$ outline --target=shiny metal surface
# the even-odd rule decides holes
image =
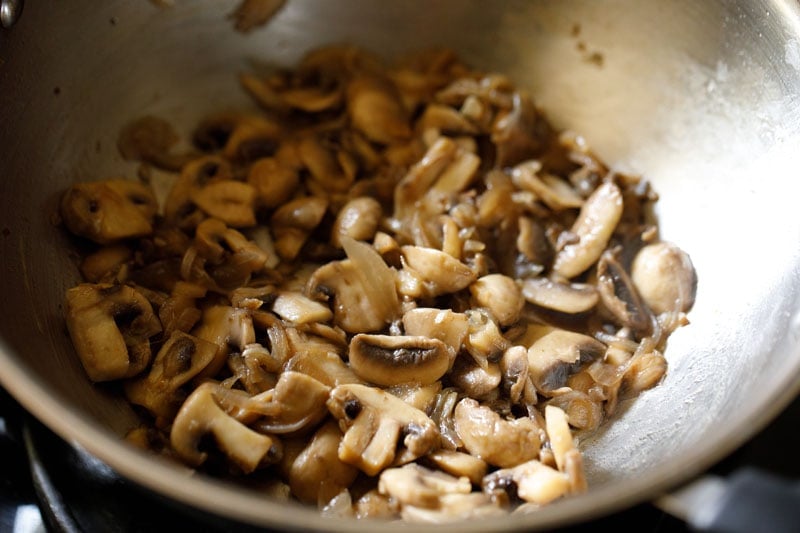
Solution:
[[[107,388],[89,384],[70,346],[62,318],[63,293],[79,276],[66,239],[52,221],[59,193],[72,181],[136,172],[115,151],[116,132],[127,121],[146,112],[162,115],[185,129],[206,111],[249,104],[237,87],[235,74],[251,65],[292,65],[308,48],[347,40],[390,55],[431,45],[449,45],[475,66],[505,72],[528,88],[557,125],[581,132],[602,157],[624,169],[646,175],[660,195],[658,210],[663,237],[689,251],[700,278],[690,325],[674,333],[666,353],[670,368],[664,384],[625,406],[606,429],[584,445],[592,489],[585,495],[555,504],[533,515],[437,527],[441,531],[536,530],[590,519],[655,497],[696,476],[761,429],[797,394],[800,384],[800,181],[796,177],[800,127],[800,14],[797,2],[663,0],[454,2],[290,0],[266,28],[246,35],[234,34],[227,16],[234,4],[212,0],[180,2],[166,9],[146,2],[31,2],[12,32],[0,35],[0,166],[0,252],[2,259],[0,330],[0,382],[31,412],[64,438],[83,447],[132,480],[173,499],[249,523],[344,531],[375,530],[375,525],[318,518],[316,511],[271,504],[253,492],[225,485],[162,462],[125,445],[118,437],[134,422],[133,413]]]
[[[0,0],[0,25],[4,28],[11,28],[16,22],[21,15],[24,4],[24,0]]]

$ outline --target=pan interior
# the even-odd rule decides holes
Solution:
[[[800,373],[800,220],[795,209],[800,193],[795,152],[800,143],[800,37],[796,2],[587,1],[486,2],[474,1],[289,1],[266,27],[245,35],[232,31],[229,3],[199,0],[159,8],[156,2],[86,1],[28,4],[18,25],[0,36],[0,94],[4,94],[0,148],[4,178],[0,183],[0,243],[3,258],[0,381],[23,405],[67,440],[82,446],[135,481],[178,500],[246,521],[350,529],[362,526],[319,521],[314,512],[284,513],[279,505],[264,504],[258,496],[186,473],[173,465],[152,466],[155,460],[123,444],[118,437],[134,424],[134,415],[110,387],[90,385],[69,343],[63,320],[63,293],[79,279],[69,242],[53,222],[59,193],[73,181],[135,175],[135,166],[121,159],[114,145],[118,130],[131,119],[149,113],[169,119],[184,134],[206,112],[249,105],[235,78],[244,69],[294,65],[311,48],[338,42],[356,43],[389,57],[428,46],[450,46],[475,67],[502,72],[529,90],[557,127],[579,131],[604,160],[649,179],[660,196],[657,210],[662,236],[689,252],[699,275],[697,300],[688,325],[672,335],[666,353],[670,368],[663,384],[625,405],[603,432],[583,444],[592,491],[529,517],[515,516],[491,529],[550,527],[633,504],[700,472],[764,426],[797,392]],[[488,524],[459,525],[459,529],[486,530]]]

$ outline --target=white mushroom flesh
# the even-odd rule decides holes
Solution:
[[[85,253],[80,264],[81,281],[66,292],[66,323],[79,360],[91,381],[117,381],[147,427],[130,438],[205,472],[229,471],[238,480],[271,487],[270,491],[319,508],[326,516],[396,519],[434,524],[490,516],[539,507],[588,488],[579,441],[608,422],[620,402],[658,385],[669,374],[665,350],[669,334],[686,323],[695,298],[697,275],[687,253],[660,238],[649,213],[658,196],[642,178],[611,171],[577,135],[556,131],[529,95],[504,75],[473,70],[448,49],[424,52],[390,63],[352,45],[312,49],[295,68],[239,76],[242,89],[256,101],[252,111],[214,113],[199,122],[191,135],[192,150],[177,152],[179,137],[164,119],[145,116],[124,127],[118,143],[123,158],[157,166],[172,181],[159,197],[146,183],[119,177],[75,184],[64,192],[59,205],[61,221]]]

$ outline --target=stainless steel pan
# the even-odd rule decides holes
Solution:
[[[584,447],[592,488],[587,494],[552,505],[533,515],[439,527],[439,531],[534,530],[583,521],[656,497],[692,479],[765,426],[800,390],[800,55],[800,6],[794,1],[456,1],[330,1],[290,0],[266,27],[246,35],[234,32],[227,16],[234,4],[209,0],[176,0],[170,8],[146,2],[76,0],[69,2],[29,1],[14,26],[0,31],[0,249],[4,269],[0,281],[0,382],[32,413],[66,440],[88,450],[126,477],[161,495],[235,520],[262,525],[350,531],[373,529],[374,525],[320,519],[315,511],[272,504],[260,495],[190,473],[126,446],[119,437],[135,422],[131,410],[108,389],[89,383],[70,345],[63,321],[63,294],[79,278],[66,237],[51,221],[59,193],[73,181],[134,174],[134,167],[120,158],[113,141],[123,123],[146,112],[161,115],[186,128],[208,111],[244,102],[235,74],[252,63],[291,66],[311,47],[342,41],[353,42],[389,55],[430,45],[449,45],[477,67],[502,71],[529,89],[557,125],[582,132],[604,159],[650,178],[659,194],[658,212],[663,236],[689,251],[699,275],[697,302],[690,315],[691,324],[672,335],[666,354],[670,367],[664,383],[623,408],[609,427]],[[5,11],[2,25],[9,25],[14,11]]]

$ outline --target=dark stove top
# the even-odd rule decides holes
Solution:
[[[112,471],[92,457],[77,450],[67,444],[30,416],[26,415],[4,390],[0,389],[0,532],[27,533],[62,533],[84,532],[155,533],[180,530],[219,532],[231,529],[231,525],[211,516],[201,515],[162,500],[115,475]],[[762,433],[711,469],[711,473],[725,476],[744,466],[754,466],[790,479],[800,479],[800,458],[796,455],[800,447],[800,397]],[[667,533],[687,533],[693,529],[649,503],[645,503],[591,522],[559,530],[558,533],[579,533],[623,526],[628,530],[632,527],[638,532]],[[236,532],[248,530],[236,524]]]

